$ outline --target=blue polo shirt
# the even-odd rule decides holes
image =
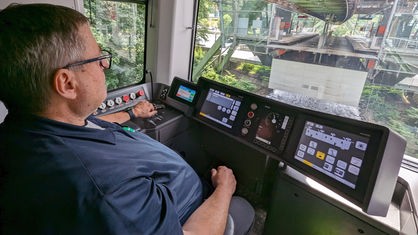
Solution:
[[[0,218],[3,234],[182,234],[182,225],[190,215],[202,202],[202,186],[199,178],[191,167],[175,152],[158,142],[141,133],[125,131],[120,126],[91,117],[90,121],[104,128],[103,130],[72,125],[34,116],[14,117],[10,115],[0,127],[0,193]]]

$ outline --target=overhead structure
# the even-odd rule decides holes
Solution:
[[[339,24],[343,23],[349,19],[353,15],[358,4],[359,0],[318,0],[314,1],[310,0],[267,0],[268,2],[275,3],[286,9],[303,13],[310,15],[327,22],[335,24]]]

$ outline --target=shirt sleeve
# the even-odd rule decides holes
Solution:
[[[114,231],[114,234],[168,234],[172,235],[183,234],[181,225],[174,204],[174,199],[172,194],[169,189],[165,185],[155,183],[151,177],[137,177],[122,183],[109,192],[104,198],[103,206],[104,214],[109,214],[108,222],[110,229]]]

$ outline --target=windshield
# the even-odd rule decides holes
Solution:
[[[202,76],[254,93],[294,105],[323,112],[379,124],[386,126],[397,132],[408,141],[406,154],[418,158],[418,78],[417,1],[323,1],[318,5],[319,1],[280,1],[238,1],[226,0],[220,1],[200,0],[193,63],[193,82]]]

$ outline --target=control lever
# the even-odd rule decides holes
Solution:
[[[154,108],[155,110],[164,109],[165,107],[165,105],[163,104],[157,104],[153,103]]]
[[[149,119],[145,119],[145,122],[152,126],[152,127],[156,127],[157,125],[154,121],[148,118]]]

